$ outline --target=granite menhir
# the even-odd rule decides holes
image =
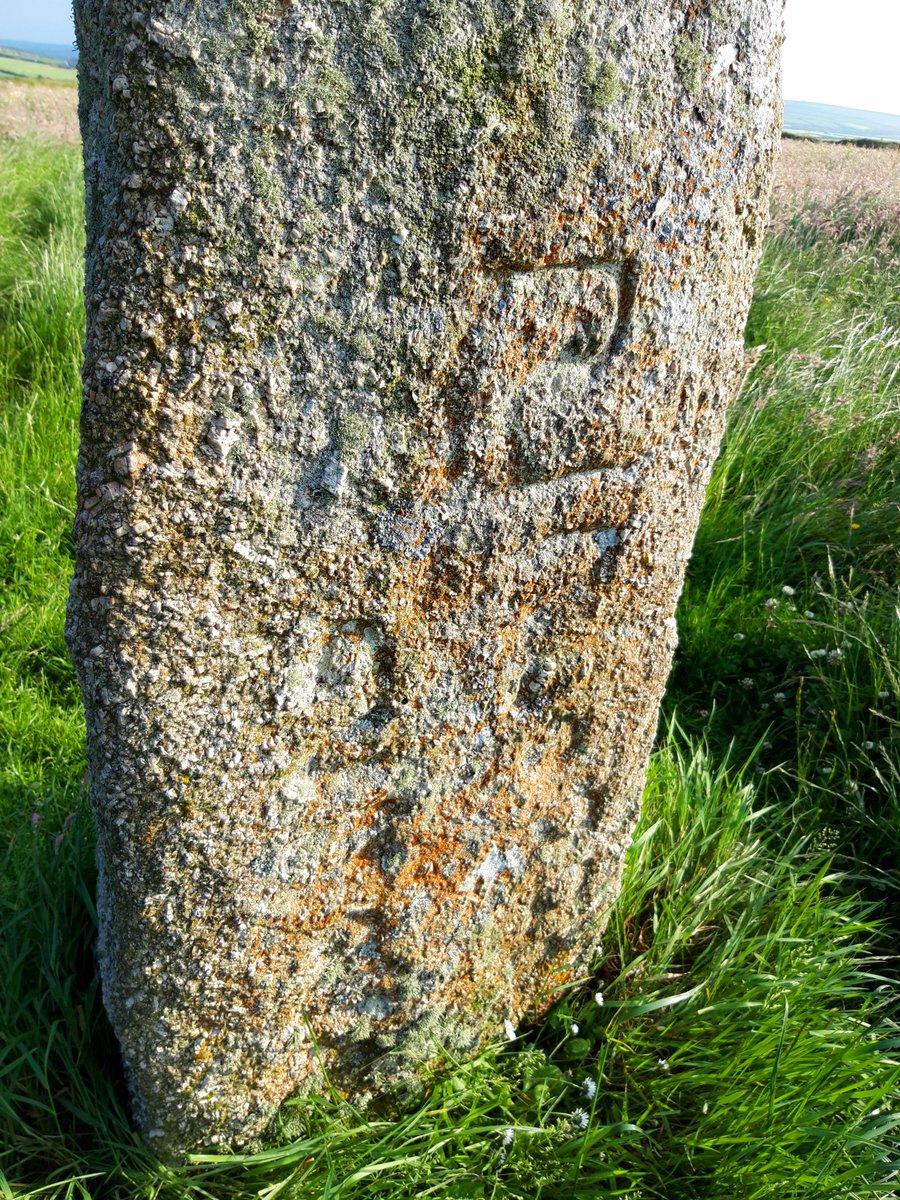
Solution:
[[[331,1082],[360,1099],[406,1080],[442,1046],[464,1053],[550,1003],[557,990],[587,967],[620,878],[676,638],[674,611],[729,400],[743,367],[742,335],[779,141],[780,0],[75,0],[87,199],[87,325],[76,547],[67,636],[84,695],[99,868],[100,962],[105,1003],[120,1041],[140,1130],[161,1154],[254,1140],[285,1096]]]

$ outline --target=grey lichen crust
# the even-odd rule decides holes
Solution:
[[[674,608],[742,352],[741,333],[760,246],[779,129],[780,0],[584,0],[157,0],[76,0],[88,206],[87,339],[74,577],[67,635],[85,698],[98,852],[102,982],[144,1135],[161,1153],[253,1139],[289,1093],[331,1082],[360,1096],[406,1078],[443,1043],[464,1051],[548,1002],[585,965],[618,884],[675,641]]]

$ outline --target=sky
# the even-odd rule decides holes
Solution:
[[[811,0],[787,0],[786,33],[784,52],[784,94],[787,99],[827,103],[900,115],[900,0]],[[3,38],[71,44],[74,38],[70,0],[30,0],[25,5],[15,0],[0,0],[0,42]]]
[[[784,95],[787,99],[832,104],[900,115],[900,0],[816,0],[787,0],[786,21],[786,39],[783,53]]]

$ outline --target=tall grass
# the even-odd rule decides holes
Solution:
[[[77,423],[81,260],[79,176],[75,151],[0,144],[0,738],[0,1196],[141,1199],[448,1197],[704,1200],[846,1200],[896,1196],[900,1079],[897,971],[884,950],[898,924],[900,813],[897,797],[898,630],[893,532],[897,523],[897,245],[885,228],[867,226],[842,240],[820,234],[833,215],[807,210],[769,243],[747,335],[758,354],[714,478],[679,615],[682,643],[623,888],[589,979],[565,996],[548,1017],[466,1063],[445,1059],[426,1079],[420,1101],[361,1113],[340,1094],[285,1104],[269,1145],[251,1156],[198,1157],[174,1169],[156,1162],[131,1133],[116,1047],[100,1003],[92,950],[95,933],[91,829],[82,784],[82,718],[60,631],[71,560],[72,472]]]

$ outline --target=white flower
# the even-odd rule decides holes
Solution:
[[[743,677],[739,682],[740,686],[745,690],[752,690],[755,685],[754,680],[750,677]]]
[[[602,1007],[604,1004],[604,997],[602,991],[597,991],[594,996],[594,999],[597,1005]]]
[[[765,602],[764,606],[767,611],[774,611],[779,607],[779,603],[778,599],[774,598],[770,598]]]
[[[589,1117],[586,1111],[581,1108],[576,1108],[571,1115],[573,1119],[580,1128],[585,1129],[589,1126]]]
[[[811,620],[815,619],[815,612],[810,610],[806,610],[803,615],[807,620]]]
[[[595,1097],[597,1088],[596,1081],[591,1077],[586,1077],[583,1083],[583,1089],[587,1100],[592,1101]]]
[[[580,1028],[577,1023],[573,1022],[570,1027],[570,1031],[572,1035],[576,1035],[580,1032]]]
[[[829,650],[827,654],[827,660],[831,665],[841,661],[843,657],[842,651],[838,648]]]
[[[505,1129],[503,1136],[502,1143],[504,1147],[509,1146],[512,1142],[514,1138],[514,1131],[512,1127]]]
[[[788,585],[784,585],[781,590],[784,595],[790,597],[795,595],[795,589]]]
[[[783,704],[786,702],[787,698],[786,694],[782,692],[779,692],[774,695],[773,699],[775,703],[779,704]]]
[[[809,650],[809,656],[812,658],[821,658],[825,657],[828,653],[827,649],[822,648],[822,649]]]
[[[658,1060],[658,1065],[661,1071],[666,1072],[670,1070],[669,1064],[667,1059],[661,1056]]]
[[[738,632],[733,635],[733,640],[736,642],[740,642],[746,639],[743,633]]]
[[[516,1039],[516,1031],[514,1026],[508,1018],[503,1021],[504,1030],[507,1040],[511,1041]]]

